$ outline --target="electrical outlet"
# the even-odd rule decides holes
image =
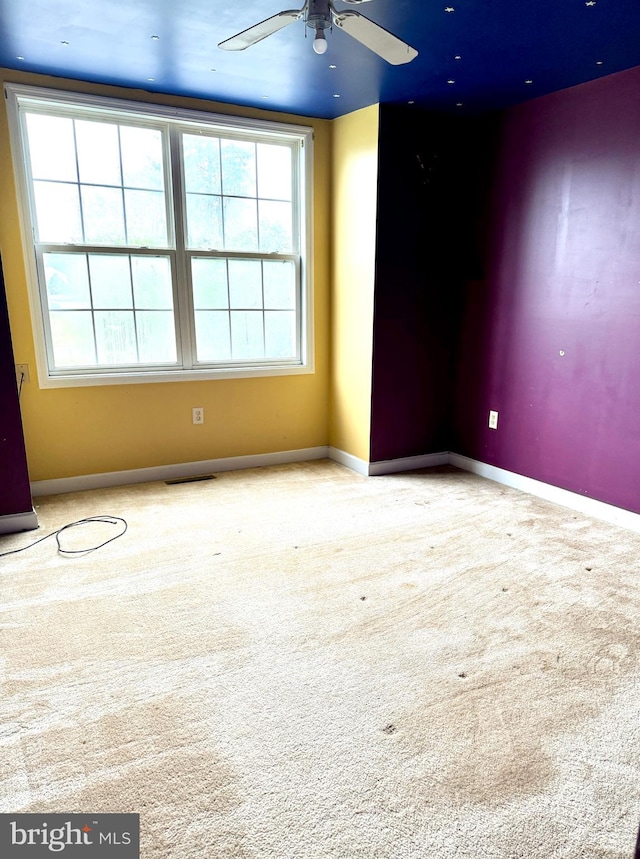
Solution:
[[[204,424],[204,407],[194,407],[192,410],[192,420],[193,424]]]
[[[488,424],[489,428],[493,429],[497,429],[498,425],[498,411],[490,410],[489,413]]]
[[[29,364],[15,364],[16,379],[17,383],[19,390],[21,385],[30,382],[29,368]]]

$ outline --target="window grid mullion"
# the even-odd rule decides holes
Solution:
[[[80,218],[80,222],[83,244],[86,242],[86,236],[84,210],[80,177],[76,128],[76,121],[74,117],[71,122],[73,134],[74,157],[76,172],[76,179],[78,194],[78,198]]]
[[[129,274],[131,286],[131,296],[133,321],[137,361],[140,362],[140,349],[138,333],[137,307],[136,302],[136,298],[133,279],[133,263],[131,255],[129,255],[128,260]]]
[[[222,138],[218,137],[218,156],[219,164],[220,186],[220,193],[221,203],[220,203],[222,239],[222,248],[226,248],[226,228],[225,205],[225,195],[224,180],[222,158]]]
[[[176,317],[176,335],[178,342],[178,359],[183,368],[192,369],[195,362],[195,315],[193,301],[192,277],[190,259],[186,249],[187,219],[182,147],[182,131],[177,128],[167,128],[167,137],[169,152],[169,161],[173,210],[173,223],[175,254],[174,285],[174,301]]]
[[[265,305],[264,282],[264,262],[261,262],[260,270],[261,276],[261,296],[262,318],[263,340],[263,348],[266,355],[266,314]]]
[[[93,340],[94,353],[96,364],[99,364],[99,358],[97,340],[97,335],[95,313],[91,275],[91,271],[89,263],[89,255],[85,253],[85,263],[87,271],[87,279],[89,291],[89,306],[92,324]]]
[[[229,258],[227,258],[225,262],[226,278],[227,304],[227,321],[229,333],[229,353],[231,358],[233,358],[233,334],[231,314],[231,304],[230,285]]]
[[[254,190],[255,198],[255,205],[256,209],[255,213],[256,219],[256,226],[257,248],[259,251],[262,246],[260,224],[260,209],[258,195],[258,157],[257,144],[254,142],[253,149],[254,154],[255,174]]]
[[[129,236],[127,218],[127,213],[124,178],[124,168],[122,154],[122,141],[120,124],[116,126],[117,130],[118,150],[118,158],[120,174],[120,187],[122,203],[124,235],[127,246],[129,243]]]

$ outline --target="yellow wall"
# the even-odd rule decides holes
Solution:
[[[328,435],[331,122],[240,108],[205,101],[173,97],[0,70],[1,81],[10,81],[213,111],[277,120],[313,126],[315,134],[314,201],[314,269],[316,370],[314,374],[265,378],[47,389],[38,388],[25,273],[9,139],[6,110],[0,110],[0,242],[16,363],[29,363],[32,382],[23,386],[21,405],[31,480],[42,480],[226,457],[291,450],[327,444]],[[206,423],[195,427],[191,421],[191,407],[204,406]]]
[[[331,300],[332,309],[331,328],[332,375],[330,397],[330,445],[369,462],[370,448],[371,392],[377,189],[379,109],[376,104],[333,121],[333,173],[332,184],[333,206],[332,235],[333,254]]]

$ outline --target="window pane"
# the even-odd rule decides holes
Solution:
[[[33,179],[45,179],[77,182],[76,160],[72,120],[60,117],[46,116],[35,114],[27,114],[26,118],[31,168]]]
[[[241,309],[262,308],[262,289],[261,260],[229,260],[228,264],[229,274],[229,307]]]
[[[259,143],[257,147],[258,181],[258,197],[279,200],[292,200],[292,170],[291,149],[287,146],[281,146]]]
[[[137,353],[133,311],[96,311],[95,318],[96,338],[99,364],[131,364],[137,362]]]
[[[139,354],[140,361],[147,363],[175,363],[177,357],[176,348],[174,317],[172,312],[162,311],[144,311],[136,313]]]
[[[79,174],[80,182],[104,185],[121,186],[120,156],[118,130],[117,126],[107,123],[76,120],[75,127]]]
[[[38,236],[40,241],[77,244],[83,241],[80,213],[78,186],[69,184],[36,181],[34,185],[34,189]]]
[[[159,192],[125,190],[125,201],[127,236],[128,244],[146,247],[165,247],[167,243],[167,235],[165,201],[164,194]]]
[[[158,130],[124,126],[120,126],[120,133],[122,156],[122,164],[124,185],[128,187],[164,191],[162,143],[162,133]]]
[[[256,201],[252,200],[233,198],[224,198],[224,229],[225,249],[230,250],[258,250],[257,235],[257,220]]]
[[[258,311],[231,311],[231,326],[232,358],[237,359],[257,359],[264,358],[263,313]]]
[[[52,311],[50,315],[51,330],[54,356],[54,364],[56,368],[67,367],[92,366],[96,364],[96,358],[94,346],[92,315],[90,311]]]
[[[182,138],[185,176],[185,188],[187,192],[221,195],[220,162],[220,147],[218,138],[184,134]]]
[[[295,264],[290,261],[263,261],[263,268],[264,307],[271,309],[295,309],[296,303]]]
[[[194,258],[192,262],[192,280],[194,307],[198,309],[228,308],[227,265],[226,259],[204,259]]]
[[[129,256],[89,255],[89,264],[93,302],[94,308],[109,309],[124,309],[133,307]]]
[[[223,195],[250,197],[256,197],[256,171],[255,144],[251,142],[222,139],[221,144],[222,180]]]
[[[134,294],[135,305],[137,309],[173,309],[173,300],[170,263],[167,257],[131,257]]]
[[[221,198],[199,194],[187,194],[186,198],[188,231],[187,244],[190,249],[219,249],[223,247],[222,226],[222,211]]]
[[[198,310],[195,314],[196,340],[197,346],[197,360],[201,362],[229,360],[231,356],[229,321],[229,313],[222,311],[208,311]]]
[[[48,304],[50,310],[80,309],[91,308],[86,258],[85,254],[66,254],[48,253],[43,255]]]
[[[84,224],[85,242],[92,244],[102,244],[121,245],[125,243],[125,236],[122,191],[118,189],[96,186],[81,186],[82,210]]]
[[[264,313],[265,337],[265,356],[272,358],[291,358],[296,356],[296,316],[294,311],[268,311]]]
[[[266,252],[290,253],[292,249],[292,208],[290,203],[259,200],[259,213],[260,249]]]

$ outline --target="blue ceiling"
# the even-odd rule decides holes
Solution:
[[[216,47],[220,41],[284,9],[302,7],[292,0],[0,0],[0,66],[160,92],[193,96],[329,119],[374,103],[414,103],[424,108],[473,113],[503,107],[640,64],[640,2],[636,0],[423,0],[373,0],[354,7],[336,0],[336,9],[356,10],[418,49],[419,56],[407,65],[391,66],[336,27],[327,33],[328,51],[318,56],[312,50],[313,33],[300,19],[243,52],[226,52]]]

